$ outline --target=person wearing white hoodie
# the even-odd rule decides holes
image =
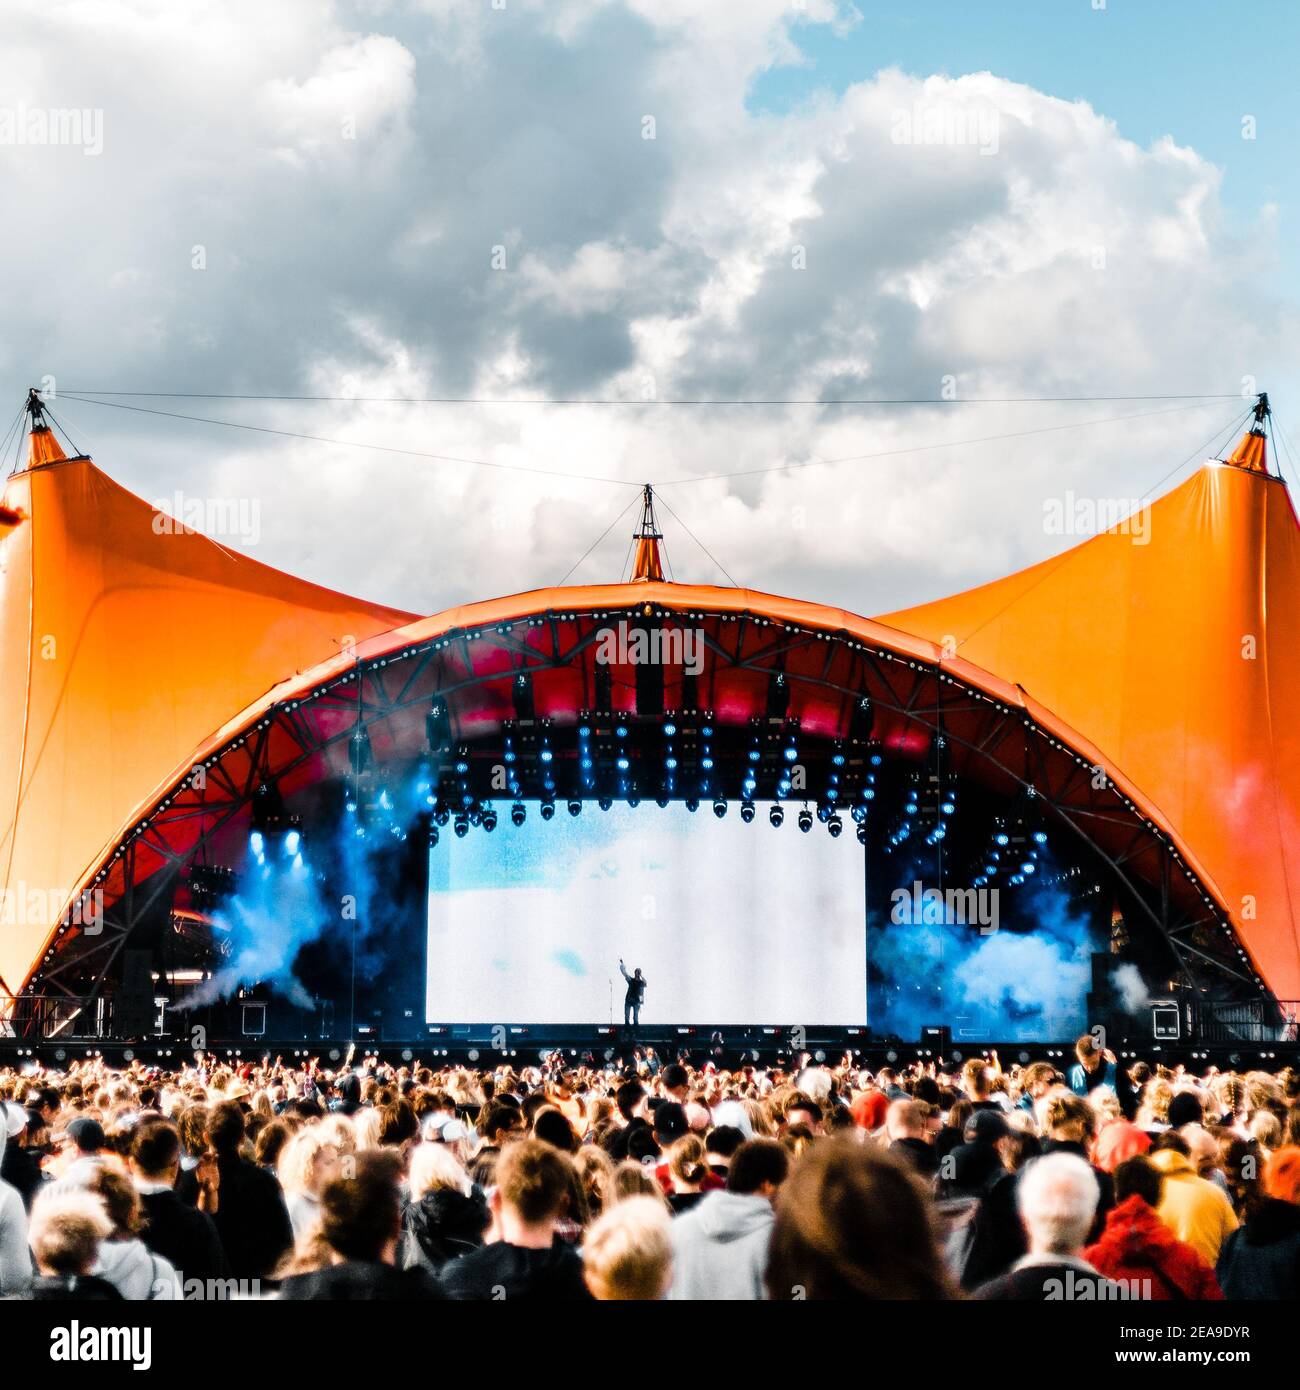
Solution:
[[[764,1279],[774,1218],[773,1201],[789,1170],[786,1149],[776,1141],[760,1139],[741,1144],[730,1161],[726,1191],[710,1193],[673,1221],[673,1280],[667,1297],[673,1301],[716,1300],[759,1300],[765,1298]]]
[[[116,1169],[104,1166],[92,1178],[87,1188],[101,1198],[113,1228],[113,1234],[101,1243],[99,1261],[91,1272],[115,1286],[124,1299],[132,1301],[170,1301],[184,1298],[181,1280],[173,1264],[147,1247],[137,1234],[143,1225],[143,1207],[131,1179]]]
[[[0,1298],[26,1293],[32,1279],[32,1267],[28,1244],[28,1221],[22,1198],[16,1188],[0,1179]],[[7,1138],[5,1125],[0,1122],[0,1158]]]

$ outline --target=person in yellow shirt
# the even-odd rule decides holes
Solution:
[[[1190,1147],[1180,1134],[1169,1132],[1158,1141],[1162,1147],[1148,1155],[1166,1176],[1157,1214],[1176,1236],[1193,1247],[1213,1269],[1226,1237],[1239,1226],[1230,1198],[1216,1183],[1198,1175],[1190,1157]]]

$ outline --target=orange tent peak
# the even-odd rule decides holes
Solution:
[[[660,582],[665,581],[659,545],[662,535],[658,530],[654,513],[653,488],[648,482],[643,488],[643,507],[642,520],[633,538],[637,541],[631,582]]]
[[[34,469],[47,464],[65,460],[67,456],[55,437],[45,414],[44,404],[37,389],[30,388],[25,408],[30,418],[28,469]]]
[[[1255,409],[1255,422],[1238,443],[1232,454],[1222,462],[1254,472],[1269,474],[1264,422],[1270,414],[1267,393],[1260,393]]]

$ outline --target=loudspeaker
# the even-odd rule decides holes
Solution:
[[[1181,1034],[1181,1012],[1177,1003],[1166,1001],[1155,1001],[1152,1005],[1152,1033],[1154,1041],[1165,1042],[1179,1042]]]
[[[241,1006],[241,1034],[246,1037],[262,1037],[266,1031],[266,1014],[267,1010],[265,1002],[244,1002]]]
[[[142,1037],[148,1035],[154,1023],[154,995],[152,975],[152,952],[148,950],[131,949],[124,952],[121,981],[113,1002],[113,1032],[120,1037]]]
[[[920,1040],[921,1046],[930,1048],[942,1055],[950,1051],[951,1043],[951,1032],[948,1026],[923,1026]]]

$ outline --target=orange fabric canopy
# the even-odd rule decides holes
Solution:
[[[1018,686],[1099,749],[1190,848],[1270,988],[1280,999],[1300,999],[1300,565],[1300,528],[1285,485],[1266,471],[1263,435],[1250,431],[1227,463],[1210,463],[1143,512],[1058,556],[991,583],[929,604],[884,615],[879,621],[920,636]]]
[[[20,989],[67,904],[125,823],[190,764],[191,755],[207,736],[285,677],[409,619],[409,614],[349,597],[288,576],[185,528],[116,484],[85,458],[66,459],[51,432],[34,429],[29,469],[8,479],[0,505],[27,518],[0,536],[0,813],[0,986]]]

